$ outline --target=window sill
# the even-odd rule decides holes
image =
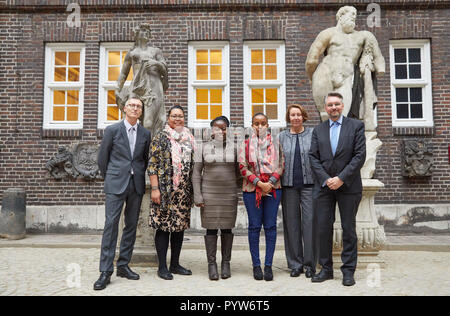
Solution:
[[[409,135],[411,136],[416,135],[433,136],[434,134],[434,127],[393,127],[393,135]]]

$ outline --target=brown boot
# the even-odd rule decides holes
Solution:
[[[234,234],[230,233],[228,234],[221,234],[221,251],[222,255],[221,270],[221,275],[222,279],[226,279],[230,277],[231,277],[231,271],[230,264],[232,248]]]
[[[204,237],[205,241],[206,255],[207,253],[208,269],[209,279],[212,280],[217,280],[219,279],[217,263],[216,263],[217,241],[218,236],[216,235],[205,235]]]

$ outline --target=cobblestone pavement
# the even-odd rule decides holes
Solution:
[[[252,278],[249,250],[234,250],[232,260],[232,277],[226,280],[210,281],[207,276],[206,254],[203,249],[183,249],[181,256],[181,263],[193,271],[193,276],[183,276],[175,275],[173,281],[167,281],[157,278],[155,267],[144,268],[138,267],[132,268],[142,276],[140,281],[132,281],[112,276],[111,283],[104,291],[93,291],[92,287],[99,275],[98,269],[99,249],[35,248],[0,248],[0,296],[13,295],[164,295],[183,296],[187,295],[198,296],[212,295],[225,296],[309,295],[450,295],[450,270],[448,266],[450,259],[450,252],[392,251],[382,251],[379,256],[385,263],[385,268],[377,269],[377,265],[358,269],[355,275],[356,285],[352,287],[341,286],[342,276],[339,270],[335,270],[335,279],[319,284],[312,283],[302,275],[297,278],[291,278],[285,262],[284,251],[277,250],[274,259],[274,282],[256,281]],[[260,254],[263,259],[264,250]]]

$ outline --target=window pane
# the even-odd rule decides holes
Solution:
[[[408,109],[408,104],[397,104],[397,118],[400,119],[405,119],[409,118]]]
[[[276,63],[276,50],[272,49],[270,49],[265,50],[265,63]]]
[[[197,105],[197,112],[196,119],[203,119],[205,120],[209,119],[208,114],[208,105]]]
[[[411,63],[412,62],[421,62],[420,48],[410,48],[409,50],[408,48],[408,53],[409,57],[408,61]]]
[[[264,90],[262,89],[252,89],[252,103],[264,103],[264,97],[263,99],[264,94]]]
[[[210,103],[213,104],[222,104],[222,90],[220,89],[211,89],[210,92]]]
[[[208,80],[208,66],[197,66],[197,80]]]
[[[406,49],[394,49],[395,63],[406,63]]]
[[[75,90],[71,90],[67,91],[67,104],[70,105],[78,105],[79,103],[79,91]]]
[[[65,105],[65,91],[63,90],[55,90],[53,94],[53,104],[64,105]]]
[[[252,108],[252,117],[257,113],[264,113],[264,106],[262,105],[253,105]]]
[[[108,106],[107,109],[107,120],[110,121],[116,121],[120,119],[119,116],[119,110],[118,106]]]
[[[423,118],[422,105],[423,104],[411,104],[411,118]]]
[[[69,52],[69,65],[74,66],[79,66],[80,64],[80,52]]]
[[[251,63],[254,64],[262,64],[263,62],[263,54],[262,50],[251,50]]]
[[[210,69],[211,73],[210,78],[212,80],[221,80],[222,78],[222,74],[221,69],[222,71],[222,66],[211,66]]]
[[[120,51],[109,51],[108,54],[108,65],[121,65]]]
[[[277,89],[266,89],[266,103],[277,103]]]
[[[211,113],[210,118],[211,120],[217,117],[222,115],[222,106],[220,106],[212,105],[211,108]]]
[[[210,64],[222,64],[222,51],[220,50],[211,50],[210,53]]]
[[[208,94],[208,90],[206,89],[197,89],[196,92],[196,103],[202,103],[207,104],[209,103]]]
[[[208,50],[197,50],[196,53],[197,60],[197,64],[208,64]]]
[[[395,68],[395,78],[398,79],[407,79],[407,66],[405,65],[396,65]]]
[[[278,108],[276,104],[270,104],[266,105],[266,115],[267,115],[269,119],[278,119],[278,115],[277,110]]]
[[[72,107],[67,107],[67,121],[77,121],[78,119],[78,107],[76,107],[70,106]]]
[[[53,107],[53,120],[56,121],[64,121],[65,119],[65,107],[55,107],[57,106]]]
[[[54,77],[54,81],[66,81],[66,68],[64,67],[55,67]]]
[[[421,77],[421,65],[409,65],[409,78],[412,79],[420,79]]]
[[[408,102],[408,88],[396,88],[396,101],[399,102]]]
[[[55,52],[55,65],[66,65],[66,52]]]
[[[266,70],[265,77],[266,80],[276,80],[277,78],[277,66],[275,65],[266,65],[265,70]]]
[[[108,67],[108,81],[117,81],[120,73],[120,68],[118,67]]]
[[[410,102],[422,102],[422,88],[410,88]]]
[[[116,104],[115,95],[115,91],[113,90],[108,90],[107,104],[109,105],[110,104]]]
[[[254,80],[262,80],[263,78],[263,67],[262,65],[260,66],[252,66],[251,75],[251,79]]]
[[[69,70],[68,81],[75,82],[79,81],[79,68],[77,67],[70,67]]]

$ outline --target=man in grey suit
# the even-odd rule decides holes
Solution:
[[[106,195],[105,204],[105,224],[101,248],[100,269],[101,275],[94,285],[94,290],[103,290],[110,282],[110,278],[114,270],[113,262],[117,243],[119,222],[124,203],[126,204],[124,212],[125,216],[125,225],[120,246],[120,253],[117,262],[117,276],[133,280],[139,280],[139,275],[130,270],[128,264],[131,259],[136,237],[136,232],[142,199],[145,192],[145,174],[149,158],[150,132],[138,124],[138,119],[142,114],[143,103],[140,99],[132,97],[128,99],[124,108],[125,119],[120,122],[107,127],[99,150],[98,161],[99,168],[104,178],[104,190]]]
[[[342,114],[344,107],[342,94],[331,92],[326,96],[325,107],[329,119],[314,128],[310,150],[310,159],[312,168],[316,178],[316,182],[313,196],[315,203],[315,211],[318,223],[320,249],[319,258],[319,263],[322,267],[321,272],[312,278],[312,282],[321,282],[333,278],[332,244],[333,240],[333,226],[335,219],[335,208],[338,203],[343,232],[343,250],[341,256],[343,264],[341,268],[343,275],[343,285],[350,286],[355,284],[354,277],[357,261],[356,215],[362,196],[362,185],[360,170],[365,163],[366,151],[364,125],[361,121],[343,116]]]

